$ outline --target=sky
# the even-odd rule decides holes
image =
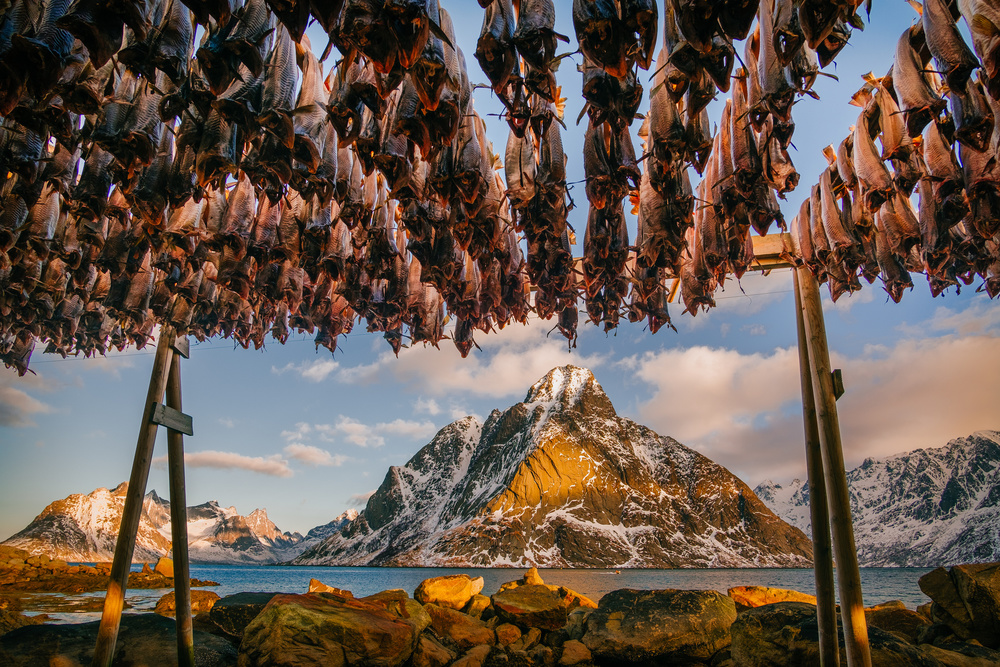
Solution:
[[[337,354],[316,350],[309,335],[293,335],[284,346],[270,340],[262,351],[244,350],[229,340],[192,341],[190,358],[181,362],[184,411],[193,417],[195,436],[186,439],[188,505],[215,500],[244,514],[263,507],[281,530],[305,532],[350,508],[361,508],[392,465],[402,465],[449,422],[470,414],[482,419],[523,399],[530,385],[556,365],[573,364],[591,368],[621,416],[631,418],[710,457],[753,486],[767,478],[782,483],[805,474],[794,303],[789,269],[747,276],[716,294],[717,309],[692,317],[671,306],[676,333],[665,328],[653,336],[645,327],[626,323],[610,334],[581,320],[579,344],[572,351],[550,322],[535,321],[476,338],[480,348],[463,361],[452,343],[403,349],[397,360],[380,335],[366,333],[363,323],[340,341]],[[1000,304],[976,292],[977,283],[932,299],[923,276],[914,274],[914,285],[899,304],[891,303],[879,282],[833,304],[823,287],[825,316],[834,368],[842,368],[846,390],[838,405],[847,468],[868,458],[939,446],[978,430],[1000,428]],[[51,501],[128,480],[153,357],[152,347],[90,359],[34,354],[29,376],[0,368],[0,540],[22,529]],[[883,75],[890,66],[898,37],[917,17],[904,0],[880,0],[874,4],[869,28],[857,33],[828,71],[840,80],[821,77],[815,88],[821,100],[803,99],[793,108],[796,127],[791,155],[801,176],[800,185],[781,206],[790,221],[825,164],[822,147],[841,142],[861,110],[846,104],[868,70]],[[582,105],[577,56],[564,62],[557,75],[567,101],[565,140],[569,182],[582,180],[582,126],[573,125]],[[473,82],[486,81],[473,55],[483,15],[476,2],[441,0],[452,15]],[[508,130],[488,89],[478,89],[475,108],[485,118],[495,153],[503,154]],[[167,498],[166,437],[161,428],[148,487]],[[586,197],[580,184],[571,193],[579,206],[569,216],[581,242],[586,224]],[[572,37],[571,1],[556,0],[557,31]],[[724,95],[709,110],[717,124]],[[312,29],[312,44],[320,50],[326,41]]]

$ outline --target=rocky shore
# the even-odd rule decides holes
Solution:
[[[0,545],[0,594],[30,592],[83,593],[107,589],[112,563],[69,565],[65,560],[53,559],[44,554],[31,554],[25,550],[13,547]],[[144,563],[142,571],[129,573],[128,589],[147,589],[174,588],[172,561],[162,557],[153,569]],[[191,579],[191,586],[217,586],[216,582]]]
[[[390,590],[362,598],[314,579],[303,594],[248,592],[221,598],[208,591],[195,592],[195,637],[198,665],[252,667],[270,665],[289,667],[313,665],[399,667],[593,667],[627,665],[704,665],[710,667],[812,666],[819,663],[815,597],[795,591],[756,587],[732,588],[726,596],[717,591],[620,589],[604,595],[598,603],[565,587],[546,585],[534,568],[489,597],[482,595],[483,580],[462,574],[424,580],[414,592]],[[975,667],[1000,664],[1000,563],[939,568],[919,579],[921,588],[933,602],[914,610],[892,601],[865,609],[874,666]],[[38,664],[89,665],[97,628],[97,622],[73,625],[28,624],[0,635],[0,664],[29,666]],[[125,614],[114,664],[175,665],[173,598],[170,593],[157,604],[157,614]]]

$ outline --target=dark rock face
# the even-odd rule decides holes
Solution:
[[[1000,648],[1000,563],[984,564],[958,565],[949,570],[938,568],[920,578],[919,583],[921,590],[933,600],[931,612],[934,620],[945,623],[962,640],[975,639],[985,646],[995,649]]]
[[[524,401],[503,412],[495,410],[483,425],[470,416],[446,426],[404,466],[393,466],[357,520],[294,560],[298,564],[425,566],[672,567],[805,566],[811,562],[811,540],[773,515],[746,485],[722,467],[682,445],[620,416],[589,370],[568,366],[554,369],[532,387]]]
[[[1000,561],[1000,544],[995,527],[1000,524],[1000,431],[980,431],[969,436],[952,440],[945,447],[917,450],[877,460],[868,459],[847,474],[851,497],[851,507],[860,566],[872,567],[931,567],[947,564]],[[755,489],[757,496],[782,518],[808,533],[810,529],[808,484],[796,480],[784,487],[767,481]]]
[[[209,620],[226,635],[237,638],[241,638],[247,625],[258,616],[277,593],[257,592],[243,592],[222,598],[214,603],[209,614]]]
[[[815,605],[798,602],[782,602],[754,608],[740,614],[731,627],[732,645],[730,654],[739,667],[805,667],[819,664],[819,639]],[[868,630],[873,667],[897,667],[904,665],[915,667],[942,667],[938,660],[927,655],[918,648],[889,633],[870,626]],[[838,622],[841,661],[845,655],[844,634]]]
[[[0,637],[0,664],[12,667],[33,667],[52,664],[87,665],[92,660],[99,622],[82,624],[58,625],[37,625],[21,628]],[[125,614],[122,619],[113,662],[114,666],[141,665],[149,667],[173,667],[177,665],[176,628],[174,620],[154,614]],[[206,667],[235,667],[237,660],[237,649],[225,639],[203,632],[195,631],[194,639],[196,664]]]
[[[600,601],[598,608],[588,616],[582,642],[592,653],[597,663],[617,661],[621,664],[707,664],[715,654],[730,644],[730,626],[737,617],[735,603],[729,598],[715,591],[689,591],[675,590],[647,591],[624,589],[606,594]]]

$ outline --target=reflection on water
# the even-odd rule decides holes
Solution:
[[[484,594],[494,594],[502,583],[520,578],[524,571],[520,569],[319,567],[274,567],[223,565],[191,565],[191,577],[219,582],[219,586],[205,588],[224,596],[244,591],[306,592],[310,579],[316,578],[326,584],[351,591],[359,597],[398,587],[411,594],[423,578],[462,573],[485,578]],[[565,586],[596,600],[608,592],[622,588],[659,589],[717,590],[724,593],[729,588],[742,585],[753,585],[792,589],[812,594],[815,588],[812,569],[681,569],[669,570],[541,569],[540,573],[546,583]],[[865,605],[871,605],[891,600],[902,600],[910,609],[929,601],[918,588],[917,580],[930,568],[863,568],[861,572]],[[28,614],[48,613],[55,622],[85,622],[100,619],[104,591],[81,594],[28,593],[17,595]],[[164,589],[149,590],[128,590],[126,600],[132,613],[151,611],[160,597],[169,591]]]

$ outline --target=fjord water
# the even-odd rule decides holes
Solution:
[[[220,565],[191,565],[191,574],[193,578],[218,582],[219,586],[205,588],[222,596],[251,591],[302,593],[307,591],[310,579],[317,579],[328,585],[348,590],[359,597],[390,589],[403,589],[411,595],[421,581],[428,578],[450,574],[465,574],[484,577],[483,594],[495,593],[502,583],[520,578],[524,569],[337,567],[313,566],[309,567]],[[565,586],[596,600],[606,593],[623,588],[654,589],[713,589],[725,593],[730,586],[753,585],[790,589],[814,594],[814,577],[812,569],[756,569],[540,569],[540,573],[545,583]],[[930,568],[861,568],[865,606],[900,599],[911,609],[930,600],[919,589],[918,580]],[[22,597],[28,613],[49,613],[55,622],[85,622],[99,619],[103,592],[75,595],[36,594]],[[132,606],[125,613],[151,611],[159,598],[169,591],[158,590],[128,590],[126,601]]]

